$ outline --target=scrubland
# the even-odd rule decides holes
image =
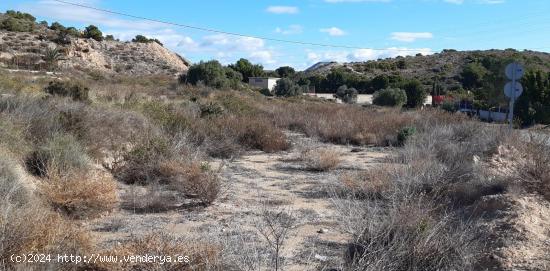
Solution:
[[[333,269],[340,270],[455,270],[514,269],[543,270],[549,266],[548,257],[550,233],[544,230],[550,216],[550,149],[546,137],[522,131],[511,132],[498,125],[488,125],[466,117],[435,110],[403,111],[396,109],[342,105],[306,97],[270,98],[253,91],[215,90],[207,87],[178,85],[172,78],[85,78],[69,93],[43,90],[53,78],[37,75],[1,73],[0,78],[0,213],[0,230],[2,270],[63,270],[273,270]],[[176,216],[180,224],[192,223],[192,215],[232,225],[226,239],[190,239],[160,230],[151,230],[146,234],[130,234],[106,243],[101,231],[92,231],[96,222],[111,221],[106,232],[140,223],[139,218],[157,219],[168,213]],[[122,255],[135,254],[188,254],[192,262],[164,265],[95,263],[78,266],[53,263],[47,265],[17,264],[9,261],[9,255],[22,253],[57,253]],[[319,221],[328,223],[329,231],[340,232],[335,240],[324,241],[310,262],[298,262],[300,249],[308,248],[311,235],[301,233],[324,227]],[[233,216],[216,217],[216,209],[243,216],[242,224],[234,225]],[[283,188],[298,185],[300,194],[287,193]],[[533,210],[537,210],[535,222],[522,221]],[[237,204],[230,202],[240,193],[248,197]],[[255,185],[262,188],[262,195],[246,191]],[[369,153],[383,154],[381,160],[373,160]],[[266,250],[256,251],[253,244],[262,243]],[[290,211],[284,206],[299,206],[301,211]],[[305,223],[309,213],[316,217]],[[248,232],[237,234],[239,227]],[[335,252],[326,258],[322,253]]]

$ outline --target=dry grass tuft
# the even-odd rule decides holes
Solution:
[[[382,198],[386,196],[392,187],[392,178],[390,174],[391,170],[386,167],[374,168],[366,171],[362,171],[354,174],[346,173],[340,176],[340,181],[343,187],[342,193],[354,195],[355,198],[370,199]]]
[[[48,202],[57,210],[73,218],[91,218],[96,217],[102,213],[110,211],[114,209],[118,203],[117,188],[116,182],[104,172],[92,172],[86,173],[73,173],[63,176],[57,175],[49,176],[41,186],[41,189]]]
[[[335,150],[331,149],[311,149],[303,151],[301,159],[304,163],[305,167],[309,170],[316,171],[328,171],[336,169],[342,161],[341,157],[341,153]]]

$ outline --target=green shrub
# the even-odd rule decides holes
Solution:
[[[229,85],[229,81],[226,76],[226,71],[224,67],[216,60],[205,62],[201,62],[190,67],[188,71],[186,77],[180,77],[180,82],[184,78],[187,83],[194,85],[201,83],[207,86],[218,88],[224,88]]]
[[[357,98],[358,92],[355,88],[349,88],[345,85],[344,85],[340,87],[339,87],[335,95],[335,97],[340,99],[345,103],[355,103],[357,102]]]
[[[11,17],[6,18],[8,19],[3,20],[0,24],[0,29],[16,32],[31,32],[34,28],[34,22],[26,20],[18,19]]]
[[[56,96],[70,97],[76,101],[86,101],[89,99],[88,94],[90,89],[79,82],[61,81],[51,81],[48,85],[44,90],[48,94]]]
[[[373,99],[373,104],[383,106],[391,106],[400,107],[407,103],[407,96],[405,91],[401,89],[384,89],[379,91],[375,92]]]
[[[31,173],[37,176],[47,176],[53,173],[62,174],[69,172],[87,168],[89,164],[89,159],[84,149],[72,135],[55,135],[42,146],[39,146],[37,150],[33,152],[27,157],[26,162],[27,170]]]
[[[408,138],[409,138],[417,133],[417,131],[415,127],[405,127],[399,131],[397,138],[399,144],[402,145],[406,142]]]
[[[242,79],[243,82],[248,83],[250,77],[260,77],[265,75],[265,73],[263,69],[263,66],[258,64],[252,64],[249,60],[242,58],[241,58],[234,64],[229,65],[229,69],[230,68],[242,74],[243,78]]]
[[[424,88],[421,82],[417,80],[412,80],[404,84],[403,89],[405,90],[407,97],[407,101],[406,103],[407,107],[411,108],[415,108],[423,106],[425,101],[428,94]]]
[[[84,31],[83,36],[85,38],[89,38],[93,39],[97,41],[102,41],[103,39],[103,34],[99,29],[99,28],[93,25],[89,25],[91,26],[86,27]]]
[[[214,117],[222,115],[224,112],[224,108],[220,105],[218,103],[210,102],[209,103],[203,104],[200,105],[201,116],[202,118],[207,117]]]
[[[146,37],[142,35],[136,35],[136,36],[133,40],[132,38],[132,42],[143,43],[148,43],[155,42],[161,45],[164,45],[157,39],[151,39]]]
[[[301,87],[296,84],[291,80],[287,78],[283,78],[279,80],[275,86],[274,90],[274,94],[277,96],[282,96],[286,97],[297,96],[301,95],[303,91]]]
[[[17,11],[11,10],[7,10],[5,14],[11,18],[12,18],[24,20],[32,22],[36,22],[36,18],[30,14],[28,13],[24,13]]]

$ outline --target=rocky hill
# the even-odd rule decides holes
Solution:
[[[99,41],[87,38],[77,37],[51,29],[36,22],[30,31],[9,31],[9,29],[0,29],[0,67],[16,69],[43,70],[49,70],[53,64],[59,70],[93,71],[134,75],[147,74],[159,74],[174,75],[186,71],[190,65],[190,62],[177,54],[165,48],[157,42],[123,42],[112,40],[105,40]],[[1,15],[0,22],[8,16]]]

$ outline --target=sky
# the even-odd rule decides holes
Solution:
[[[130,40],[137,34],[159,39],[167,47],[193,62],[215,59],[225,64],[233,63],[240,58],[246,58],[269,69],[287,65],[302,70],[320,61],[350,62],[371,60],[401,55],[430,54],[446,49],[469,50],[514,48],[520,50],[527,49],[550,52],[550,0],[293,0],[224,0],[182,0],[178,1],[114,0],[64,0],[75,3],[162,21],[247,35],[252,37],[234,36],[106,13],[96,10],[73,6],[49,0],[0,0],[0,11],[13,9],[31,13],[40,21],[59,22],[66,26],[84,27],[90,24],[98,25],[105,35],[110,34],[122,40]],[[328,47],[288,43],[253,37],[341,46],[343,47]]]

